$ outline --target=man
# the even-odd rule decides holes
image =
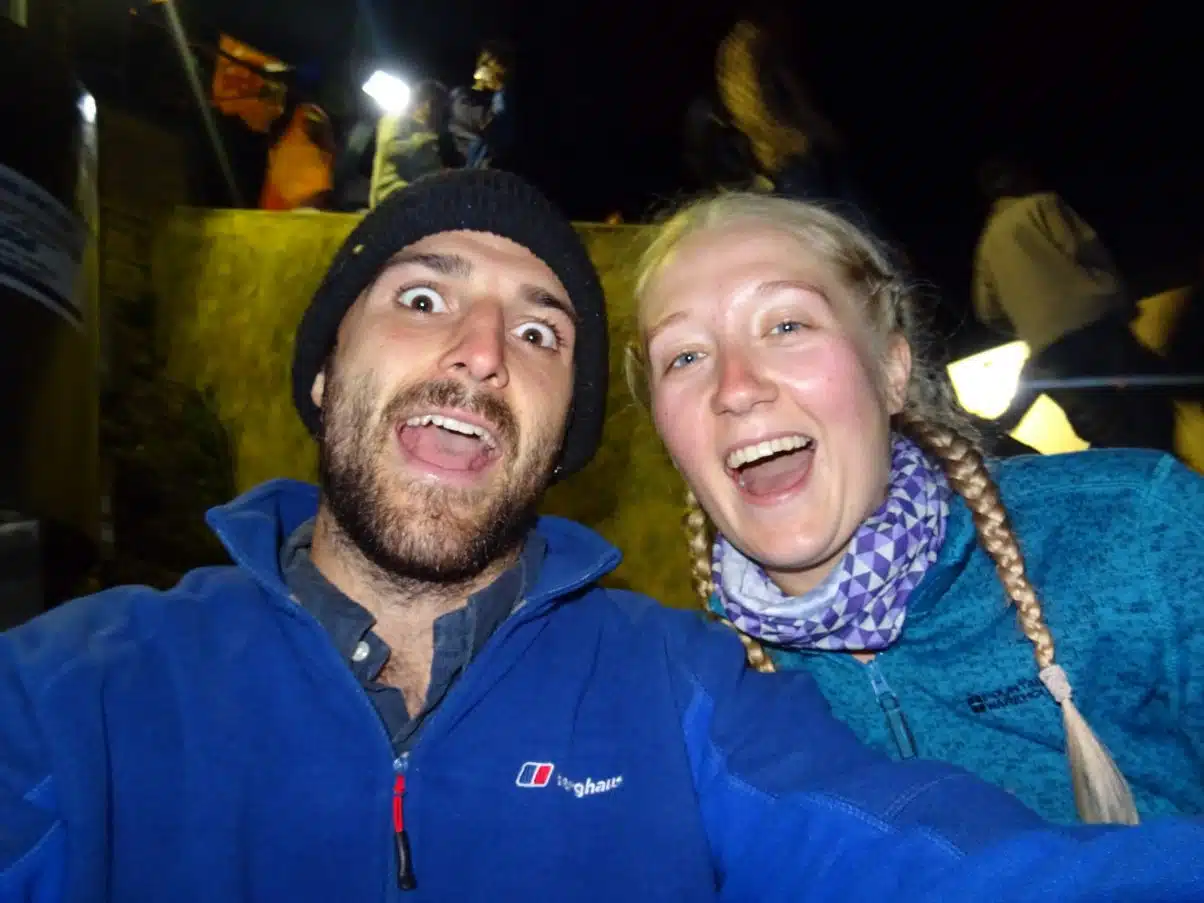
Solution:
[[[1136,312],[1113,259],[1094,230],[1057,194],[1043,189],[1034,175],[1008,160],[998,159],[986,163],[980,172],[980,187],[992,206],[976,251],[972,302],[979,321],[1028,343],[1031,354],[1023,380],[1053,380],[1096,377],[1124,380],[1128,377],[1161,373],[1165,364],[1137,340],[1128,325]],[[1096,447],[1145,447],[1173,451],[1175,416],[1172,398],[1159,391],[1099,386],[1047,389],[1081,439]],[[1040,392],[1024,388],[1023,381],[1015,401],[999,421],[1005,430],[1014,428]]]
[[[509,45],[499,41],[486,42],[479,53],[471,87],[456,88],[451,92],[448,131],[460,165],[469,168],[489,168],[504,160],[514,142],[513,112],[509,109],[507,85],[513,66],[513,53]]]
[[[738,641],[695,617],[595,583],[620,556],[584,526],[531,514],[546,485],[584,467],[599,441],[607,379],[605,309],[599,281],[573,228],[533,189],[507,173],[458,171],[415,182],[368,215],[343,246],[298,329],[292,382],[299,414],[320,441],[321,490],[282,480],[259,487],[208,517],[236,563],[194,572],[168,593],[130,587],[72,603],[0,638],[0,900],[83,901],[657,900],[1034,899],[1044,892],[1069,901],[1102,892],[1181,900],[1204,889],[1203,832],[1189,827],[1041,833],[1039,821],[1010,797],[940,765],[893,765],[856,744],[805,680],[747,673]]]

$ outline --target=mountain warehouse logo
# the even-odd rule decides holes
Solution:
[[[983,713],[1017,705],[1046,696],[1047,692],[1039,679],[1034,677],[1026,679],[1005,688],[968,696],[966,702],[974,713]]]
[[[609,792],[621,786],[624,778],[620,775],[597,781],[589,777],[582,781],[575,781],[562,775],[557,775],[555,782],[557,786],[579,798]],[[550,785],[556,766],[551,763],[527,762],[521,767],[516,782],[517,786],[525,788],[542,788]]]

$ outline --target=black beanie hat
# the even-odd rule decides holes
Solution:
[[[442,172],[425,177],[394,193],[364,217],[343,244],[301,320],[296,335],[292,376],[294,401],[301,418],[311,434],[318,435],[321,413],[311,398],[311,390],[334,345],[338,329],[348,309],[398,251],[432,234],[463,230],[489,233],[504,237],[528,249],[555,273],[567,291],[577,317],[572,404],[556,475],[560,479],[583,468],[593,456],[601,439],[608,378],[608,336],[604,297],[599,278],[581,240],[570,222],[536,189],[517,176],[498,170],[465,169]]]

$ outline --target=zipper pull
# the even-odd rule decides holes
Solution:
[[[902,759],[916,758],[917,753],[915,739],[905,715],[901,708],[897,696],[891,691],[879,698],[880,704],[883,710],[887,724]]]
[[[885,718],[886,723],[901,759],[909,759],[918,756],[914,736],[896,695],[886,680],[876,657],[866,664],[872,688]]]
[[[393,794],[393,824],[397,857],[397,874],[399,888],[405,892],[416,888],[409,838],[405,829],[403,804],[406,784],[405,774],[398,774],[395,779]]]

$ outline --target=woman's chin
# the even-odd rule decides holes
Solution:
[[[821,541],[811,542],[800,541],[799,535],[785,537],[779,532],[766,535],[743,535],[745,541],[733,543],[745,556],[761,567],[782,592],[788,595],[801,595],[821,583],[843,555],[843,547],[833,547],[831,543]]]

